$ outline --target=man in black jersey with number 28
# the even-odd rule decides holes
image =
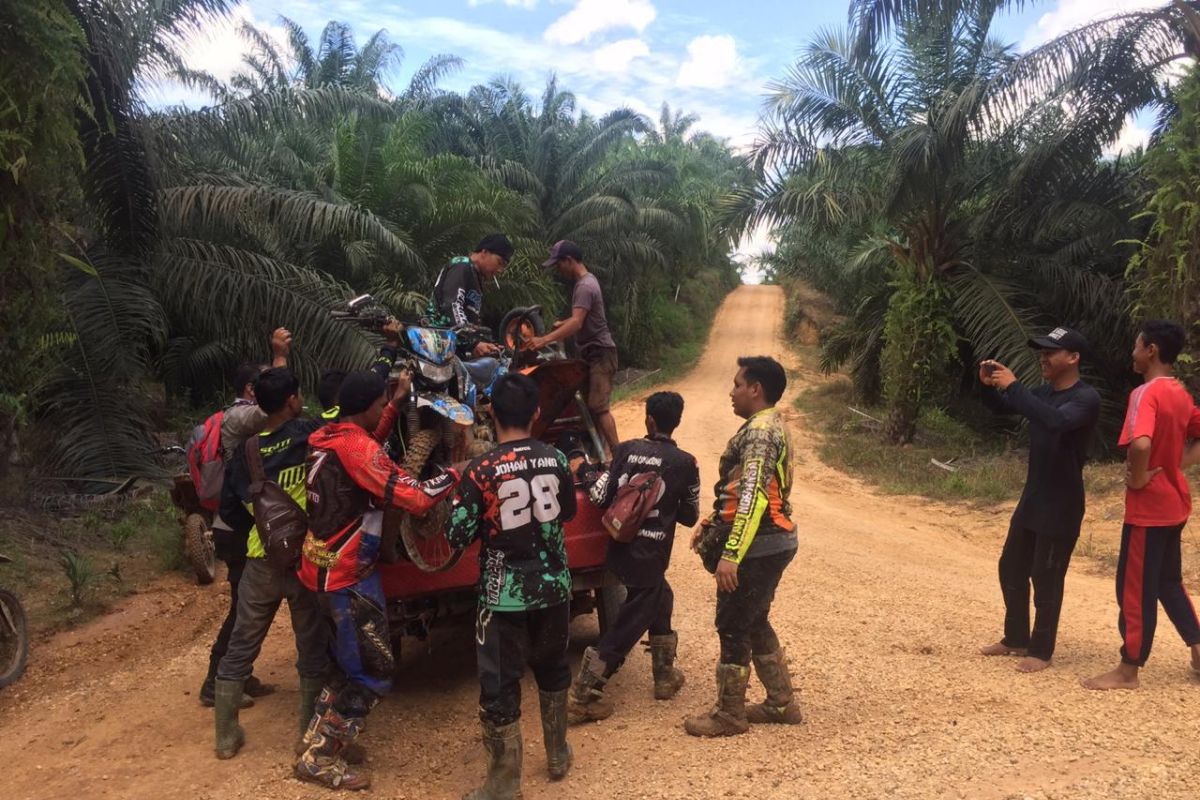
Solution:
[[[509,800],[520,795],[522,748],[520,725],[520,684],[526,662],[531,666],[538,686],[548,770],[553,781],[564,778],[573,758],[566,740],[567,690],[571,682],[567,653],[571,582],[564,542],[563,523],[575,517],[576,504],[574,480],[566,457],[554,447],[532,438],[530,430],[538,412],[538,385],[528,376],[510,374],[498,379],[491,401],[500,445],[470,463],[456,492],[446,537],[453,546],[465,547],[480,538],[480,589],[476,638],[483,740],[490,760],[485,784],[467,795],[468,800]]]

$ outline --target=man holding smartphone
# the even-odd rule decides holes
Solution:
[[[999,562],[999,576],[1006,609],[1003,639],[982,649],[983,656],[1010,655],[1021,656],[1016,669],[1027,674],[1049,668],[1055,645],[1067,569],[1079,535],[1085,504],[1082,471],[1100,409],[1100,398],[1096,390],[1080,379],[1080,360],[1088,344],[1079,332],[1059,326],[1047,335],[1029,340],[1029,347],[1038,350],[1043,384],[1033,389],[1026,388],[1007,367],[995,361],[982,361],[978,378],[985,387],[984,400],[995,412],[1020,414],[1030,422],[1030,442],[1027,481],[1011,521],[1009,532]],[[1032,584],[1035,615],[1031,631],[1029,605]]]

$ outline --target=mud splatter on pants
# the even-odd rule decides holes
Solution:
[[[342,717],[361,718],[390,690],[395,665],[391,645],[384,593],[378,572],[350,587],[321,594],[322,605],[334,624],[334,655],[340,676],[332,682],[338,688],[333,706]]]
[[[510,724],[520,718],[521,680],[527,663],[532,670],[539,690],[549,692],[565,690],[571,685],[571,674],[567,654],[569,617],[569,603],[561,603],[547,608],[518,611],[481,611],[477,626],[477,666],[480,684],[480,716],[483,721],[499,727]]]
[[[781,646],[768,618],[777,586],[785,569],[795,556],[796,550],[792,549],[780,553],[744,559],[738,569],[738,587],[732,592],[718,592],[716,612],[716,625],[720,639],[721,663],[749,666],[752,654],[768,654],[776,652]]]

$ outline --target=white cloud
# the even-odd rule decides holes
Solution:
[[[531,10],[537,6],[539,0],[502,0],[505,6],[523,8],[527,10]],[[475,7],[492,3],[499,0],[468,0],[468,6]]]
[[[633,38],[616,41],[602,47],[589,55],[596,69],[603,72],[612,73],[623,73],[628,71],[633,61],[638,58],[650,55],[650,48],[643,40]]]
[[[1134,118],[1131,116],[1126,119],[1125,124],[1116,141],[1107,147],[1103,153],[1107,156],[1114,156],[1123,153],[1131,153],[1137,149],[1148,147],[1151,136],[1151,130],[1140,126]]]
[[[688,57],[680,67],[676,83],[682,87],[690,87],[716,89],[730,85],[735,79],[740,71],[736,43],[732,36],[725,35],[695,37],[688,45]]]
[[[1044,43],[1089,22],[1118,14],[1164,6],[1164,0],[1057,0],[1056,7],[1042,15],[1034,26],[1027,30],[1019,47],[1024,50]]]
[[[201,32],[189,40],[182,53],[184,63],[191,68],[206,71],[223,81],[227,81],[244,66],[242,59],[252,48],[240,35],[238,29],[244,21],[261,30],[270,38],[281,44],[287,41],[286,32],[281,26],[257,20],[248,3],[242,3],[234,8],[230,15],[219,23],[206,25]]]
[[[224,84],[244,68],[243,57],[251,52],[251,46],[237,31],[245,21],[265,33],[269,38],[283,46],[286,42],[286,32],[281,26],[257,20],[248,3],[244,2],[233,8],[228,16],[215,23],[208,24],[188,38],[179,50],[184,65],[194,70],[208,72]],[[165,105],[185,104],[193,108],[212,104],[213,99],[205,93],[187,89],[169,78],[151,82],[148,88],[152,97]]]
[[[631,28],[641,34],[657,16],[657,10],[649,0],[577,0],[574,8],[549,26],[544,33],[544,38],[551,43],[570,45],[585,42],[593,36],[608,30],[622,28]]]

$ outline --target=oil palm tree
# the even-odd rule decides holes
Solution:
[[[1069,241],[1114,243],[1130,232],[1116,221],[1123,194],[1100,198],[1104,213],[1061,192],[1081,191],[1080,180],[1097,179],[1103,147],[1116,138],[1128,114],[1159,100],[1158,70],[1179,51],[1179,15],[1169,10],[1097,23],[1019,57],[989,34],[997,12],[1020,3],[1001,0],[854,0],[849,30],[823,32],[813,39],[787,75],[772,86],[769,119],[754,159],[762,181],[740,199],[747,223],[795,221],[820,228],[858,221],[864,240],[853,248],[855,266],[883,268],[878,290],[887,293],[887,303],[863,302],[859,310],[884,311],[878,335],[851,337],[862,347],[875,347],[880,354],[883,390],[890,408],[888,431],[894,442],[911,440],[919,413],[960,356],[999,356],[1028,377],[1035,367],[1024,345],[1031,325],[1046,318],[1023,306],[1020,282],[1006,276],[1005,251],[995,249],[999,240],[1019,248],[1017,262],[1027,265],[1069,264],[1103,273],[1089,288],[1109,290],[1108,303],[1120,293],[1096,251]],[[1032,240],[1016,235],[1034,208],[1057,216],[1042,223],[1043,238]],[[854,350],[844,338],[837,345],[845,356]]]

